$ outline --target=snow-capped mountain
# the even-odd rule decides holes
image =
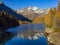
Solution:
[[[41,9],[37,7],[35,7],[29,6],[31,7],[24,8],[20,10],[17,10],[18,13],[25,11],[26,11],[37,13],[41,13],[39,14],[43,13],[41,14],[47,14],[49,10],[50,9]]]
[[[34,20],[36,17],[41,16],[43,17],[44,16],[48,13],[49,9],[41,9],[37,7],[35,7],[29,6],[31,7],[24,8],[20,10],[17,10],[17,13],[21,14],[26,17],[32,20]]]

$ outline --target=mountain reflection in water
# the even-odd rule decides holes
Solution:
[[[11,38],[13,39],[7,41],[5,44],[6,45],[48,45],[47,41],[45,37],[42,37],[37,40],[32,40],[24,39],[16,37]]]
[[[30,35],[31,36],[32,34],[35,34],[35,33],[43,33],[44,34],[45,31],[45,27],[44,24],[24,24],[24,25],[21,25],[17,27],[11,28],[7,30],[7,32],[12,32],[12,33],[17,34],[14,37],[6,42],[5,45],[48,45],[47,40],[45,36],[41,36],[41,37],[39,37],[39,39],[36,39],[36,40],[30,40],[26,38],[22,38],[22,37],[20,37],[18,38],[18,36],[17,36],[19,32],[19,36],[22,33],[22,34],[25,34],[24,36],[26,36],[26,34],[28,34],[27,36],[29,36]],[[34,31],[32,32],[32,31]],[[30,33],[29,32],[30,32]],[[29,33],[29,34],[28,33]]]
[[[44,24],[23,24],[25,25],[20,25],[20,26],[8,29],[7,32],[11,32],[15,33],[21,31],[22,32],[30,30],[36,31],[35,30],[45,31],[45,27]]]

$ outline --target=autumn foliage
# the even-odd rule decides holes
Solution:
[[[60,22],[60,2],[57,8],[51,8],[46,16],[44,17],[45,21],[45,25],[48,27],[55,27],[55,28],[59,26]]]

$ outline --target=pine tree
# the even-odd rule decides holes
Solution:
[[[56,15],[56,8],[53,9],[53,14]]]
[[[58,12],[60,12],[60,4],[59,2],[57,9]]]
[[[59,2],[57,9],[57,16],[60,17],[60,4]]]
[[[45,23],[47,27],[52,27],[52,25],[53,19],[52,21],[54,14],[52,8],[51,8],[48,13],[45,17]]]
[[[56,13],[54,17],[53,24],[53,28],[54,26],[55,31],[60,31],[60,4],[59,2],[57,9],[58,10],[54,13]]]

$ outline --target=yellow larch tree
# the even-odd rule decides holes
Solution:
[[[52,27],[52,20],[54,15],[53,12],[52,8],[51,8],[48,13],[44,18],[45,22],[45,25],[48,27]]]

